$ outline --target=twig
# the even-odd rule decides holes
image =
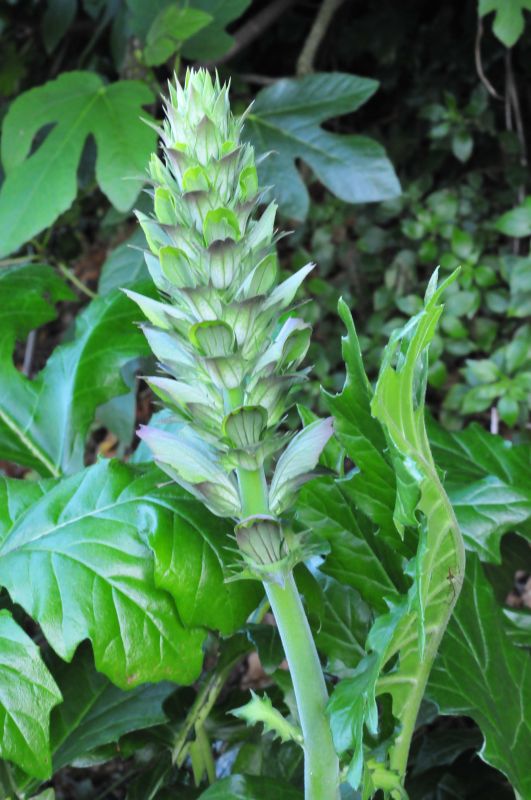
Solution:
[[[36,341],[36,330],[34,329],[30,331],[27,339],[23,363],[22,372],[26,377],[30,378],[32,369],[33,359]]]
[[[36,260],[38,256],[34,254],[28,254],[30,255],[20,257],[10,258],[0,260],[0,267],[6,267],[11,265],[22,264]]]
[[[483,23],[481,17],[478,17],[478,21],[475,45],[475,63],[478,76],[490,95],[501,102],[504,98],[496,90],[485,74],[482,61],[481,52],[481,42],[483,34]]]
[[[257,38],[268,28],[292,5],[294,4],[295,0],[273,0],[273,1],[245,23],[241,27],[234,35],[235,42],[228,52],[219,58],[204,64],[207,67],[211,67],[225,63],[251,44]]]
[[[95,299],[97,296],[97,294],[87,287],[75,274],[75,273],[63,264],[59,263],[57,266],[61,273],[75,286],[83,293],[91,299]]]
[[[496,436],[499,432],[499,416],[498,411],[496,407],[491,407],[490,424],[490,433]]]
[[[345,0],[323,0],[297,61],[296,72],[297,76],[303,76],[312,72],[315,58],[320,45],[327,31],[335,13]]]

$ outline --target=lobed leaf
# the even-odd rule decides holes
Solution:
[[[96,73],[76,71],[64,73],[54,80],[23,93],[11,105],[4,119],[2,131],[2,161],[6,177],[0,191],[0,217],[3,223],[0,239],[0,257],[16,250],[25,242],[53,223],[59,215],[70,207],[77,194],[77,169],[87,138],[93,136],[97,146],[96,179],[101,189],[115,207],[123,211],[130,209],[144,181],[143,173],[156,144],[155,132],[141,121],[144,106],[153,102],[152,91],[141,81],[120,81],[106,86]],[[49,125],[53,126],[42,143],[30,154],[31,146],[36,135]]]
[[[505,632],[500,609],[477,557],[471,554],[467,560],[467,572],[462,592],[444,639],[429,682],[428,694],[438,703],[441,713],[469,716],[478,724],[485,739],[480,755],[485,761],[503,772],[522,799],[531,795],[531,775],[528,768],[531,724],[527,711],[531,706],[531,675],[528,652],[514,646]]]
[[[361,203],[391,198],[400,193],[400,185],[383,148],[373,140],[363,136],[334,134],[322,129],[319,124],[330,118],[355,111],[374,94],[378,86],[377,81],[341,73],[319,73],[295,79],[282,79],[259,93],[248,116],[244,133],[257,152],[269,155],[259,166],[260,184],[274,187],[275,197],[282,212],[287,216],[301,220],[307,216],[309,205],[308,192],[295,166],[295,161],[300,158],[309,165],[319,180],[333,193],[346,202]]]

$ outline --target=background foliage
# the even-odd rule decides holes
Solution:
[[[292,693],[275,628],[252,613],[262,598],[255,584],[223,581],[232,561],[221,525],[176,487],[166,485],[134,438],[135,426],[159,411],[139,375],[151,368],[134,305],[118,290],[126,285],[150,292],[133,207],[148,212],[151,199],[140,190],[157,134],[148,124],[160,117],[165,80],[188,64],[206,64],[232,80],[232,101],[240,113],[253,101],[245,132],[261,156],[260,181],[278,197],[283,234],[278,247],[286,276],[309,260],[317,262],[301,311],[314,325],[313,375],[300,396],[304,421],[332,406],[341,443],[359,472],[338,484],[330,474],[305,488],[299,516],[329,541],[330,552],[321,567],[297,574],[324,662],[332,679],[351,678],[365,657],[369,627],[387,608],[383,599],[408,593],[402,564],[416,552],[411,530],[399,547],[392,537],[395,485],[382,431],[370,415],[367,397],[351,388],[363,385],[360,361],[347,356],[347,384],[332,404],[318,390],[340,391],[345,379],[337,301],[341,295],[353,313],[367,375],[375,379],[390,332],[420,310],[426,282],[438,263],[443,277],[461,265],[460,279],[447,288],[445,312],[430,349],[428,400],[432,448],[470,552],[467,581],[440,653],[416,729],[407,788],[412,799],[496,797],[529,796],[529,726],[520,709],[529,708],[531,460],[529,407],[531,392],[531,203],[528,172],[531,50],[527,0],[433,4],[423,0],[325,3],[334,11],[311,50],[319,2],[83,0],[13,1],[0,5],[0,322],[0,687],[0,720],[11,735],[1,742],[0,794],[58,798],[247,798],[300,797],[302,761],[297,745],[251,730],[225,712],[246,703],[248,686],[266,691],[283,713],[293,713]],[[365,746],[376,753],[393,731],[393,716],[383,697],[380,733]],[[344,469],[339,447],[326,453],[325,467]],[[9,678],[15,668],[28,691],[20,694]]]

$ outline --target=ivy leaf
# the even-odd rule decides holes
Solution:
[[[531,236],[531,197],[527,197],[522,205],[501,215],[498,219],[495,224],[496,229],[508,236],[519,238]],[[531,0],[530,1],[530,10],[531,8]]]
[[[107,85],[93,72],[70,72],[62,74],[56,79],[24,93],[13,102],[4,120],[2,131],[2,161],[6,177],[0,192],[0,217],[3,223],[0,239],[0,257],[16,250],[25,242],[53,223],[59,215],[70,207],[77,194],[77,172],[82,152],[88,137],[93,136],[97,146],[96,179],[101,189],[115,207],[124,212],[131,207],[144,181],[143,174],[149,157],[156,145],[156,133],[139,118],[148,116],[142,107],[153,102],[153,94],[145,84],[138,81],[122,81]],[[30,154],[34,137],[49,125],[53,126],[41,144]]]
[[[71,660],[78,645],[87,638],[92,642],[96,668],[121,688],[130,689],[144,682],[166,680],[187,684],[196,679],[201,669],[204,632],[196,628],[184,629],[173,600],[154,584],[153,560],[144,538],[161,527],[171,536],[173,528],[172,511],[151,496],[162,477],[157,469],[143,475],[139,470],[115,461],[102,461],[62,481],[27,482],[3,478],[0,483],[0,584],[6,588],[14,602],[18,603],[37,621],[49,643],[62,659]]]
[[[134,304],[119,291],[92,301],[77,317],[74,338],[55,349],[43,370],[31,381],[15,368],[12,361],[14,339],[27,331],[28,326],[42,325],[49,313],[44,318],[38,293],[52,291],[57,298],[56,283],[40,282],[32,286],[31,281],[35,274],[33,267],[23,266],[10,271],[4,278],[3,294],[10,291],[13,310],[0,333],[0,450],[2,458],[34,469],[42,475],[56,477],[83,467],[84,443],[97,408],[113,397],[130,391],[121,374],[121,369],[130,360],[149,353],[144,336],[131,324],[139,318]],[[21,302],[22,314],[18,315],[14,306],[17,299]],[[36,317],[30,322],[30,311],[36,310]]]
[[[63,703],[52,712],[51,735],[54,772],[82,757],[86,756],[97,748],[117,741],[126,733],[151,727],[165,722],[167,717],[163,709],[163,702],[176,690],[172,683],[146,684],[125,692],[112,685],[106,677],[96,671],[88,648],[81,647],[71,664],[61,663],[55,674],[63,696]]]
[[[342,73],[320,73],[296,79],[282,79],[259,93],[248,116],[244,134],[260,154],[270,153],[258,167],[262,185],[274,187],[274,194],[281,210],[287,216],[301,221],[307,216],[309,205],[308,192],[295,166],[295,160],[299,158],[309,165],[319,180],[335,195],[346,202],[359,203],[388,199],[401,193],[399,182],[383,148],[370,138],[356,135],[340,135],[323,130],[319,125],[328,119],[356,111],[374,94],[378,86],[376,81]]]
[[[1,610],[0,615],[0,722],[2,733],[0,744],[0,757],[16,764],[32,777],[46,779],[51,775],[51,764],[49,734],[49,720],[51,709],[61,702],[61,693],[43,661],[38,647],[18,625],[7,610]]]
[[[479,16],[483,17],[491,12],[495,12],[493,27],[493,31],[496,36],[506,47],[510,48],[514,46],[524,31],[525,20],[524,15],[524,10],[531,11],[531,0],[479,0]]]
[[[438,703],[441,713],[469,716],[479,725],[485,739],[480,755],[484,760],[504,773],[520,797],[528,797],[531,793],[531,774],[528,767],[529,745],[531,738],[531,720],[526,712],[531,706],[531,675],[528,652],[514,646],[505,633],[500,609],[477,557],[471,554],[467,561],[467,573],[462,592],[442,643],[441,649],[430,678],[428,693]]]

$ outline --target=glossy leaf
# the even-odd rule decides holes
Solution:
[[[399,195],[400,188],[396,175],[382,147],[373,140],[363,136],[334,134],[324,130],[319,125],[328,119],[355,111],[374,94],[378,86],[376,81],[342,73],[319,73],[295,79],[282,79],[259,93],[247,118],[245,134],[258,153],[270,153],[259,167],[261,185],[274,187],[274,195],[282,212],[287,216],[301,220],[308,214],[309,198],[307,190],[295,166],[295,160],[299,158],[309,165],[316,176],[333,193],[345,202],[360,203],[381,200]]]
[[[509,236],[518,238],[531,236],[531,197],[528,197],[521,206],[507,212],[500,216],[496,222],[496,228],[501,232]],[[531,1],[530,3],[530,11],[531,9]]]
[[[77,316],[74,339],[55,349],[43,370],[31,381],[15,368],[12,362],[13,337],[5,329],[0,337],[0,370],[2,390],[0,396],[0,452],[3,458],[32,468],[44,476],[54,476],[75,471],[83,466],[85,439],[97,408],[111,398],[127,392],[128,388],[119,371],[131,359],[149,353],[144,337],[132,324],[138,315],[133,303],[120,292],[95,300]],[[19,277],[15,272],[8,288],[24,303],[24,293],[29,290],[18,283],[20,277],[32,279],[33,267],[23,267]],[[13,315],[15,330],[21,323]],[[36,316],[37,324],[42,317]]]
[[[162,528],[171,535],[174,520],[171,510],[152,496],[160,480],[160,472],[152,470],[146,474],[118,462],[102,461],[96,465],[58,482],[29,483],[3,478],[0,484],[0,584],[5,586],[13,601],[19,604],[37,621],[50,644],[62,659],[71,660],[78,645],[87,638],[92,642],[96,667],[121,688],[130,688],[148,681],[172,680],[184,684],[194,681],[201,670],[203,632],[196,628],[184,629],[172,599],[155,585],[153,561],[144,537]]]
[[[71,664],[63,664],[54,672],[63,696],[63,703],[54,710],[51,721],[51,735],[54,772],[87,755],[97,748],[117,741],[126,733],[151,727],[165,722],[167,717],[163,709],[163,703],[176,688],[173,684],[166,682],[158,684],[145,684],[125,692],[112,685],[105,676],[95,671],[92,657],[88,649],[84,647],[78,651]]]
[[[451,433],[434,424],[430,424],[430,440],[437,465],[445,471],[444,484],[450,498],[468,549],[475,551],[483,561],[500,563],[500,540],[507,531],[515,529],[526,535],[529,531],[528,521],[531,517],[531,492],[528,479],[531,469],[531,449],[524,445],[515,445],[499,436],[492,435],[478,425],[473,425],[463,431]]]
[[[51,773],[51,764],[49,734],[49,719],[52,708],[61,702],[61,693],[41,657],[38,647],[13,619],[8,611],[2,610],[0,614],[0,721],[2,732],[0,743],[0,757],[16,764],[31,776],[42,779],[49,777]]]
[[[454,616],[449,625],[430,679],[428,690],[431,697],[437,702],[442,713],[469,716],[478,724],[485,739],[480,755],[487,762],[503,772],[523,799],[531,795],[531,775],[528,767],[531,724],[527,710],[531,705],[531,672],[529,668],[529,654],[513,645],[505,633],[500,609],[476,556],[468,557],[466,580]]]
[[[77,194],[77,169],[87,137],[93,136],[97,145],[96,178],[101,189],[117,208],[124,211],[131,207],[144,181],[143,174],[150,154],[155,148],[155,132],[139,118],[147,115],[142,107],[153,102],[153,95],[146,85],[138,81],[120,81],[106,86],[99,76],[91,72],[67,72],[42,86],[31,89],[18,97],[12,104],[3,122],[2,137],[2,161],[6,177],[0,192],[0,216],[3,222],[0,240],[0,256],[13,252],[28,240],[53,223],[58,216],[70,207]],[[40,146],[30,155],[32,142],[41,129],[50,125],[54,125]]]

